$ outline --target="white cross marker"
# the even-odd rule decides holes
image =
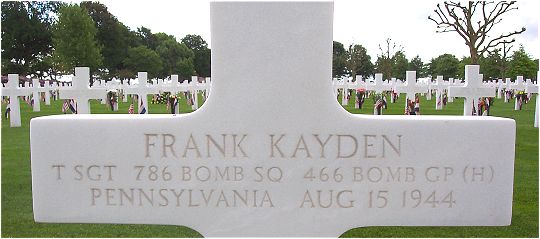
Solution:
[[[44,88],[40,87],[40,84],[39,79],[32,79],[32,89],[31,87],[32,94],[33,108],[33,112],[39,112],[40,110],[40,100],[41,102],[40,92],[43,92],[48,91]]]
[[[539,121],[540,103],[540,99],[538,95],[539,90],[539,86],[532,83],[528,84],[527,85],[525,88],[525,92],[528,94],[536,93],[537,94],[536,97],[535,114],[534,127],[539,127]],[[538,80],[538,75],[540,75],[540,71],[538,72],[537,73],[537,78]]]
[[[497,97],[498,99],[502,98],[503,86],[503,81],[502,79],[498,79],[497,82]]]
[[[517,76],[516,83],[510,85],[510,89],[512,89],[514,90],[515,98],[514,96],[515,102],[515,110],[519,110],[519,107],[517,94],[520,90],[521,91],[525,90],[525,85],[523,82],[523,76]]]
[[[436,94],[435,109],[437,110],[441,110],[443,107],[443,98],[444,90],[447,89],[448,86],[444,84],[443,76],[439,75],[438,75],[436,79],[436,84],[432,84],[431,83],[430,88],[435,90]]]
[[[427,86],[421,85],[416,84],[416,71],[407,71],[406,74],[406,85],[396,86],[396,91],[399,93],[406,93],[405,107],[406,106],[407,108],[407,100],[415,101],[415,94],[418,93],[423,93],[427,92]]]
[[[46,80],[44,84],[45,94],[45,105],[50,105],[51,92],[52,88],[50,84],[50,82],[48,79],[47,82]]]
[[[494,97],[495,93],[493,89],[488,87],[483,87],[482,84],[479,72],[480,66],[478,65],[465,65],[465,86],[452,86],[448,87],[448,97],[465,97],[464,106],[464,115],[468,116],[472,115],[472,108],[480,97]]]
[[[124,91],[127,94],[137,95],[138,101],[138,113],[141,114],[148,114],[149,112],[147,95],[152,94],[158,94],[160,90],[156,88],[158,87],[149,87],[147,83],[147,72],[138,72],[138,81],[139,81],[138,85],[131,87],[126,88]]]
[[[379,73],[375,74],[375,82],[372,84],[368,83],[367,82],[365,86],[366,90],[374,91],[374,92],[378,94],[383,92],[384,91],[388,91],[392,90],[392,86],[389,84],[384,84],[384,83],[382,79],[383,75],[384,74]]]
[[[72,86],[69,88],[60,88],[59,91],[60,95],[59,99],[74,99],[77,105],[77,114],[91,114],[89,100],[92,99],[102,99],[104,94],[106,94],[103,89],[94,89],[89,87],[90,71],[88,67],[75,67],[75,75],[72,81]]]
[[[21,125],[20,111],[19,96],[24,96],[29,95],[30,89],[26,88],[22,88],[18,87],[19,85],[19,78],[18,74],[8,74],[8,81],[5,87],[2,88],[2,96],[9,96],[9,106],[10,110],[9,114],[10,122],[10,127],[20,127]]]

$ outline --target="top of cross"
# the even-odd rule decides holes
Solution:
[[[538,95],[539,87],[537,84],[532,83],[532,81],[528,80],[525,88],[525,92],[528,93],[537,93]],[[540,70],[537,74],[537,76],[540,75]]]
[[[399,93],[406,93],[408,99],[414,99],[414,95],[417,93],[423,93],[428,91],[427,86],[423,85],[418,85],[416,81],[416,71],[407,71],[406,74],[406,81],[405,85],[397,86],[395,90]]]
[[[445,89],[449,86],[446,84],[445,84],[443,76],[439,75],[438,75],[436,79],[436,84],[431,84],[430,87],[432,89],[436,89],[434,90],[440,91]]]
[[[388,91],[392,89],[392,86],[389,84],[385,84],[383,80],[382,81],[383,75],[384,74],[378,73],[376,74],[375,75],[375,80],[373,84],[370,84],[366,83],[364,87],[368,90],[374,91],[376,93],[380,93],[384,91]]]
[[[516,90],[523,90],[525,89],[525,85],[523,81],[523,76],[517,76],[516,81],[516,83],[510,85],[510,88]]]
[[[448,97],[464,97],[469,100],[475,100],[481,97],[491,97],[495,96],[494,90],[489,87],[484,87],[481,81],[481,76],[479,73],[479,69],[480,69],[479,65],[466,65],[465,68],[465,82],[464,86],[452,86],[448,87]]]
[[[2,87],[2,96],[7,96],[12,97],[23,96],[28,95],[31,91],[29,88],[25,87],[23,88],[19,87],[19,78],[18,74],[8,74],[8,81],[5,87]]]

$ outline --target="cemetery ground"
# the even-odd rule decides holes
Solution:
[[[178,226],[146,225],[77,224],[35,223],[33,219],[30,164],[29,123],[31,118],[48,115],[61,114],[63,100],[51,101],[51,105],[41,104],[41,112],[32,112],[32,108],[21,100],[21,115],[22,127],[9,128],[9,120],[3,119],[1,136],[2,176],[2,237],[201,237],[199,233],[186,227]],[[539,176],[538,167],[538,129],[533,127],[535,100],[534,95],[530,102],[524,105],[522,111],[514,111],[514,102],[504,103],[502,99],[496,99],[490,113],[495,116],[515,119],[517,128],[512,220],[511,226],[504,227],[376,227],[356,228],[343,233],[342,237],[538,237],[539,216],[538,199]],[[456,99],[442,110],[436,111],[434,104],[435,96],[429,101],[421,97],[421,115],[463,115],[463,99]],[[91,100],[91,109],[93,114],[126,114],[131,100],[126,103],[119,101],[119,111],[113,113],[107,105],[103,105],[95,100]],[[354,109],[354,99],[349,100],[349,105],[344,107],[351,113],[372,115],[373,111],[373,102],[368,97],[362,110]],[[384,110],[383,114],[403,115],[405,95],[403,93],[396,103],[388,103],[388,110]],[[151,114],[168,113],[165,105],[149,104],[149,110]],[[192,112],[183,99],[179,104],[181,113]],[[420,144],[430,144],[438,142],[416,142]],[[485,139],[485,144],[490,144],[491,139]],[[6,106],[2,103],[2,114]],[[199,102],[203,102],[201,96]]]

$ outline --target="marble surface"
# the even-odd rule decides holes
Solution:
[[[515,130],[515,121],[508,119],[491,117],[441,116],[373,116],[348,114],[335,99],[331,81],[333,4],[329,2],[301,3],[239,3],[211,2],[212,60],[212,94],[199,110],[183,115],[61,115],[36,118],[31,121],[31,156],[34,217],[36,222],[149,224],[186,225],[206,236],[337,236],[354,227],[375,226],[502,226],[511,224]]]

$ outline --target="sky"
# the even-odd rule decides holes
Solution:
[[[374,62],[380,52],[379,45],[384,43],[387,38],[391,38],[395,42],[403,47],[406,55],[409,60],[418,54],[424,62],[448,52],[460,58],[468,55],[468,48],[457,33],[436,33],[436,24],[427,19],[440,1],[424,0],[407,1],[391,0],[368,1],[364,0],[334,0],[334,40],[343,43],[346,48],[352,43],[364,45]],[[130,1],[104,0],[100,2],[106,5],[111,13],[133,30],[140,26],[144,26],[151,29],[153,33],[162,32],[173,35],[179,40],[188,34],[194,34],[201,35],[211,46],[210,37],[210,23],[209,0],[160,0]],[[518,9],[506,14],[500,25],[496,26],[499,34],[517,30],[524,26],[528,30],[516,37],[515,50],[522,44],[527,52],[535,58],[540,57],[540,47],[538,43],[538,18],[539,0],[524,0],[517,3]]]

